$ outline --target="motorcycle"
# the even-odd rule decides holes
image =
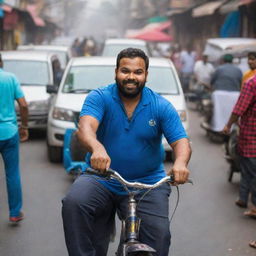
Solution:
[[[231,182],[232,182],[233,175],[234,173],[238,173],[241,171],[240,168],[239,156],[237,152],[237,144],[239,132],[239,128],[237,124],[234,124],[232,128],[231,132],[228,139],[225,144],[225,158],[229,164],[230,166],[228,174],[228,181]]]

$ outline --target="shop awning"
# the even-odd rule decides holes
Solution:
[[[38,16],[37,11],[37,6],[35,5],[30,4],[32,5],[27,5],[27,8],[26,9],[31,16],[36,26],[43,27],[45,27],[45,23],[43,19]]]
[[[213,13],[225,3],[222,1],[215,1],[213,2],[209,2],[201,5],[197,7],[192,10],[192,17],[198,17],[210,15],[215,14]]]
[[[5,4],[3,4],[2,7],[3,11],[8,12],[8,13],[12,12],[13,8]]]
[[[163,32],[159,31],[146,31],[131,35],[130,34],[129,38],[140,39],[148,41],[161,42],[168,42],[172,40],[172,37],[169,35]]]
[[[222,6],[221,5],[220,12],[222,14],[224,14],[229,13],[235,11],[237,11],[240,4],[241,0],[232,0],[234,1],[230,1]]]
[[[234,0],[227,2],[227,3],[222,6],[221,5],[220,12],[222,14],[226,14],[231,12],[236,11],[238,10],[239,6],[246,5],[247,5],[251,3],[256,1],[256,0]]]
[[[246,5],[256,1],[256,0],[240,0],[240,4],[238,5]]]

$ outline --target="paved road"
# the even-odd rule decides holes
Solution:
[[[190,116],[193,155],[190,165],[195,186],[185,185],[180,189],[181,195],[179,206],[172,222],[172,246],[170,255],[177,256],[256,256],[256,251],[248,247],[248,241],[256,237],[256,221],[242,216],[242,210],[233,205],[237,194],[239,176],[237,173],[233,183],[227,183],[227,174],[228,166],[223,157],[223,150],[221,146],[209,142],[199,127],[199,119],[197,113],[191,111]],[[24,203],[24,210],[26,218],[21,224],[15,227],[8,224],[8,216],[2,160],[0,162],[0,255],[7,256],[67,256],[63,234],[61,218],[61,199],[67,191],[72,181],[61,165],[48,163],[44,137],[36,135],[28,142],[21,145],[21,157]],[[173,190],[171,201],[171,212],[177,198],[177,193]],[[108,256],[113,255],[116,243],[111,243]]]

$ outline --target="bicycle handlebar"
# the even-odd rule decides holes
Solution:
[[[154,184],[148,184],[137,182],[130,182],[126,180],[117,172],[111,169],[108,169],[105,173],[101,173],[101,172],[92,168],[87,168],[86,171],[86,173],[93,174],[107,178],[113,178],[117,180],[122,184],[127,186],[128,187],[136,188],[141,189],[153,189],[158,187],[164,183],[169,183],[175,185],[173,176],[167,176],[163,178]],[[189,180],[185,183],[188,183],[193,184],[192,180]]]

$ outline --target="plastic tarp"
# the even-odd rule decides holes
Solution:
[[[172,36],[164,32],[164,30],[169,29],[170,29],[171,25],[171,21],[166,21],[168,22],[155,23],[151,23],[147,25],[143,28],[142,29],[137,31],[133,31],[132,33],[128,33],[126,36],[129,38],[142,39],[142,40],[158,42],[165,42],[170,41],[172,40]]]
[[[46,25],[43,19],[38,16],[37,11],[37,6],[32,4],[26,6],[28,7],[26,8],[28,12],[31,16],[36,26],[43,27]]]
[[[192,10],[192,17],[199,17],[203,16],[212,15],[219,7],[225,3],[222,1],[213,1],[215,2],[211,2],[205,3],[197,7]]]
[[[224,38],[231,37],[239,37],[240,35],[240,15],[239,11],[235,11],[230,13],[229,13],[226,18],[224,23],[221,28],[220,33],[220,37]]]

